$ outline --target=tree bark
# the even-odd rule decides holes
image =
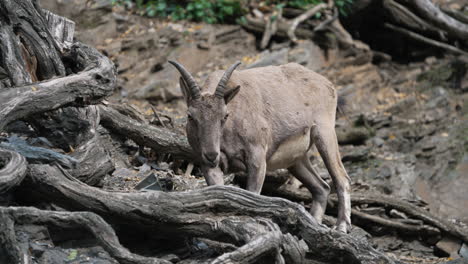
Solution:
[[[16,152],[2,148],[0,148],[0,196],[20,184],[23,179],[26,175],[27,165],[25,158]]]
[[[427,20],[446,31],[454,38],[463,40],[468,42],[468,24],[465,24],[451,17],[443,12],[437,7],[429,0],[404,0],[402,1],[412,6],[423,18]]]
[[[190,146],[186,137],[174,131],[164,128],[153,126],[140,122],[122,114],[110,107],[100,105],[101,120],[101,124],[105,127],[116,133],[123,135],[131,139],[140,145],[150,147],[161,153],[166,153],[174,155],[176,157],[197,161],[197,159]]]
[[[76,71],[84,70],[84,71],[64,77],[56,79],[14,88],[0,90],[0,105],[2,105],[2,109],[0,109],[0,132],[10,122],[35,114],[53,110],[68,105],[80,105],[95,104],[107,96],[113,91],[116,80],[116,74],[114,65],[109,59],[101,54],[95,49],[79,43],[74,43],[68,57],[74,61]]]
[[[22,86],[30,83],[34,81],[48,80],[56,76],[65,76],[65,68],[61,60],[58,46],[51,35],[43,16],[42,9],[38,6],[36,1],[26,0],[19,1],[13,0],[5,0],[0,2],[0,13],[2,13],[0,20],[1,35],[0,42],[0,49],[2,53],[0,64],[7,72],[12,86]]]
[[[273,235],[271,226],[278,225],[284,236],[290,233],[307,243],[310,252],[316,258],[339,263],[394,263],[389,259],[375,250],[367,243],[318,225],[308,212],[300,205],[280,198],[272,198],[258,195],[238,188],[227,186],[214,186],[195,191],[174,193],[155,192],[141,193],[128,193],[108,192],[88,186],[76,180],[63,169],[46,165],[30,165],[30,170],[21,191],[53,203],[68,210],[94,212],[113,224],[132,223],[137,226],[151,227],[161,230],[154,235],[201,237],[217,240],[228,236],[233,243],[254,246]],[[293,250],[283,248],[285,258],[300,255],[304,248],[298,240]],[[236,252],[249,258],[252,253],[245,252],[249,247],[241,247]],[[242,239],[242,233],[253,232],[258,235],[249,239]],[[255,247],[262,251],[271,251],[274,245],[263,247]],[[258,234],[259,224],[271,228]],[[238,230],[245,230],[241,232],[234,232],[232,225]],[[261,219],[267,219],[267,224],[263,224]],[[302,263],[295,261],[289,263]],[[277,236],[273,241],[278,241]],[[257,223],[252,225],[246,223]]]

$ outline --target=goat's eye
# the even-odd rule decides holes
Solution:
[[[188,114],[187,118],[189,121],[193,121],[193,118],[191,114]]]
[[[226,121],[229,115],[230,114],[226,114],[221,122],[224,124]]]

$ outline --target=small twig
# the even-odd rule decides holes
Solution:
[[[333,9],[333,16],[329,16],[329,14],[327,19],[323,21],[313,29],[314,32],[323,30],[327,27],[333,22],[337,19],[338,19],[339,14],[337,10],[335,9]]]
[[[352,216],[356,217],[370,221],[375,223],[402,231],[415,233],[422,232],[426,235],[436,235],[440,234],[440,229],[427,225],[413,225],[407,224],[397,221],[393,221],[379,216],[373,215],[368,214],[357,210],[352,208]]]
[[[151,105],[152,110],[155,117],[161,125],[165,128],[166,128],[165,124],[164,123],[161,119],[157,112],[157,110]]]
[[[385,27],[395,31],[403,34],[409,37],[414,39],[436,47],[448,50],[458,54],[464,55],[468,55],[468,52],[466,52],[453,46],[437,41],[428,38],[416,33],[400,27],[387,23],[384,24]]]
[[[289,37],[293,42],[297,42],[297,38],[295,35],[295,31],[299,24],[311,17],[321,10],[325,8],[327,8],[328,5],[324,3],[321,3],[308,10],[304,13],[294,19],[287,33]]]
[[[275,12],[267,18],[267,22],[265,26],[265,30],[262,38],[260,47],[261,49],[265,49],[270,41],[271,37],[275,35],[278,29],[278,22],[282,17],[282,8],[281,8],[276,12]]]
[[[409,217],[414,218],[421,220],[425,223],[435,227],[442,231],[442,232],[450,234],[461,239],[466,242],[468,242],[468,232],[464,229],[444,219],[440,218],[421,208],[407,202],[396,199],[386,196],[381,196],[363,195],[355,194],[351,196],[351,201],[353,206],[363,204],[376,205],[380,205],[386,208],[390,208],[395,209],[405,214]],[[329,200],[332,202],[337,203],[338,199],[337,199],[336,195],[330,195]]]

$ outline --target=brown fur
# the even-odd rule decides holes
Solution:
[[[191,118],[187,125],[187,134],[191,145],[201,156],[204,162],[202,169],[208,184],[223,184],[222,172],[246,171],[248,175],[247,189],[259,193],[262,187],[266,171],[281,168],[287,168],[310,190],[314,197],[311,211],[314,217],[320,222],[325,211],[326,201],[330,189],[327,183],[316,173],[309,161],[311,148],[315,145],[319,151],[336,186],[339,199],[338,229],[345,232],[350,223],[349,179],[341,162],[334,128],[337,103],[337,95],[334,86],[324,77],[298,64],[292,63],[286,65],[264,67],[234,72],[228,82],[224,99],[213,96],[223,72],[217,71],[212,73],[201,88],[201,99],[191,100],[189,89],[181,82],[187,101]]]

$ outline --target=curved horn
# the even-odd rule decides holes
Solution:
[[[193,77],[182,65],[175,61],[167,61],[170,63],[177,68],[177,69],[188,86],[190,90],[191,94],[192,99],[196,99],[200,98],[200,89],[198,85]]]
[[[216,89],[215,94],[217,97],[222,98],[224,97],[225,87],[233,72],[241,63],[239,61],[235,63],[227,70],[226,71],[220,80]]]

